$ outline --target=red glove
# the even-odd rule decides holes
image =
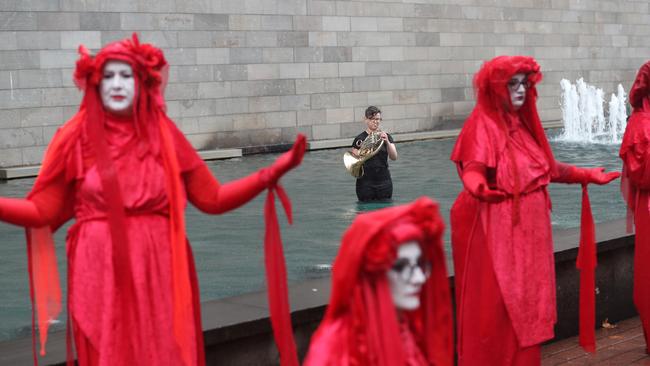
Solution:
[[[592,168],[580,168],[569,164],[557,162],[556,164],[558,172],[558,176],[553,179],[554,182],[567,183],[576,183],[585,184],[594,183],[600,185],[604,185],[617,178],[622,174],[619,172],[613,172],[605,173],[605,168],[600,167]]]
[[[485,166],[478,164],[470,164],[463,170],[462,179],[463,184],[466,190],[476,198],[482,201],[493,203],[497,203],[506,199],[507,195],[505,192],[489,188],[485,176]]]
[[[248,202],[266,188],[276,183],[287,172],[301,163],[306,147],[306,139],[304,135],[299,134],[291,150],[284,153],[271,165],[243,178],[222,185],[213,177],[208,168],[204,165],[188,173],[185,177],[186,188],[189,201],[203,212],[215,214],[223,213],[236,208]]]
[[[268,179],[268,185],[274,185],[285,173],[299,165],[303,158],[306,148],[306,137],[302,134],[298,134],[295,142],[291,149],[283,154],[270,166],[263,170],[267,176],[264,178]]]

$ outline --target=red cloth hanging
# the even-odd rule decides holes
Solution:
[[[597,253],[595,239],[595,227],[588,194],[587,186],[585,183],[582,187],[582,200],[581,219],[580,242],[578,255],[576,265],[580,272],[579,309],[579,343],[586,352],[596,353],[595,327],[595,270],[597,263]]]

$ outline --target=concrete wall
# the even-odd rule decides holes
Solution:
[[[559,79],[581,77],[611,93],[619,81],[628,89],[638,67],[649,57],[650,16],[648,1],[642,0],[325,0],[10,0],[0,2],[0,167],[38,164],[55,129],[75,112],[81,97],[70,79],[79,43],[96,50],[106,43],[139,32],[143,40],[162,47],[171,65],[170,82],[166,94],[169,112],[197,149],[274,144],[291,140],[298,130],[314,140],[348,137],[358,134],[363,110],[371,103],[384,110],[384,129],[391,132],[406,132],[446,128],[463,119],[473,107],[471,79],[482,61],[503,54],[526,54],[537,58],[547,76],[540,88],[539,106],[543,121],[559,119]]]

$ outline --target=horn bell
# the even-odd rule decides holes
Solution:
[[[357,156],[348,151],[344,153],[343,160],[346,169],[353,177],[358,178],[362,177],[364,173],[363,164],[368,160],[377,154],[381,149],[384,143],[384,140],[380,140],[379,144],[375,148],[370,151],[363,149],[360,151],[368,151],[365,155],[361,156]]]

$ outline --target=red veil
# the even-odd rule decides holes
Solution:
[[[395,260],[398,245],[406,241],[418,240],[423,253],[432,263],[432,275],[421,290],[421,305],[418,310],[408,313],[406,322],[413,333],[417,344],[430,364],[440,366],[453,365],[453,339],[451,303],[442,239],[444,224],[440,216],[437,203],[424,196],[411,204],[383,209],[359,215],[343,236],[341,247],[333,266],[332,293],[325,317],[313,338],[306,365],[322,365],[339,364],[343,358],[352,365],[405,365],[405,351],[401,345],[398,321],[385,274]],[[328,336],[328,328],[338,323],[343,329],[333,337]],[[333,355],[318,344],[336,342],[333,348],[339,355]]]

